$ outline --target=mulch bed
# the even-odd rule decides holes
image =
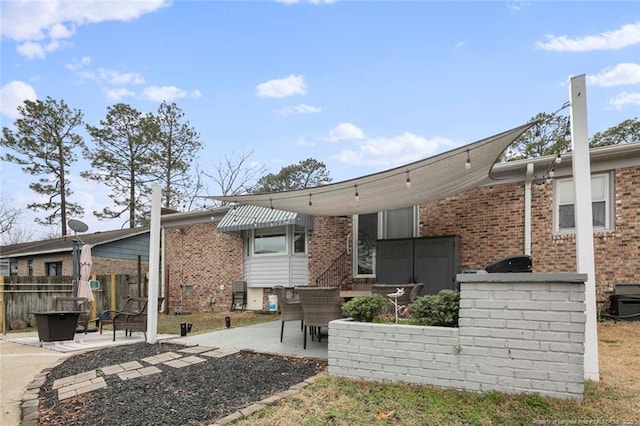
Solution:
[[[221,358],[201,357],[207,361],[178,369],[162,364],[155,364],[163,373],[124,381],[116,375],[104,376],[108,387],[58,401],[57,390],[52,389],[53,382],[58,379],[112,365],[136,360],[147,367],[142,358],[170,351],[178,353],[184,346],[165,343],[152,345],[142,343],[109,348],[73,356],[52,369],[40,391],[39,407],[40,413],[38,425],[150,425],[206,425],[278,392],[286,390],[292,385],[299,383],[325,369],[327,361],[284,357],[248,352],[241,352]]]

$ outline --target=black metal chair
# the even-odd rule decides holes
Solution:
[[[232,284],[232,301],[230,309],[232,312],[237,308],[238,304],[243,312],[246,308],[247,302],[247,285],[246,281],[233,281]]]

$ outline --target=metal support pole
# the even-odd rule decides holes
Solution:
[[[79,246],[78,241],[75,237],[72,241],[73,242],[72,251],[73,274],[72,283],[72,296],[77,297],[79,277]]]

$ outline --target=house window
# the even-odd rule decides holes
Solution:
[[[29,259],[28,262],[28,276],[32,276],[34,275],[33,266],[33,259]]]
[[[591,190],[593,225],[594,229],[599,231],[612,229],[612,225],[613,191],[611,187],[611,180],[609,174],[599,174],[591,177]],[[554,225],[556,232],[575,232],[575,202],[574,185],[572,179],[560,179],[555,182],[554,205]]]
[[[416,217],[418,209],[414,206],[382,212],[382,239],[411,238],[417,236],[417,222]]]
[[[277,228],[258,229],[254,231],[254,249],[253,253],[256,255],[275,254],[284,254],[287,252],[286,241],[286,227],[275,227]]]
[[[294,230],[293,236],[293,240],[294,254],[302,254],[306,253],[306,233],[303,227],[296,226]]]
[[[353,220],[354,226],[354,263],[354,275],[360,277],[371,277],[375,276],[375,266],[376,244],[378,233],[378,213],[370,213],[372,214],[355,215]]]
[[[10,260],[9,265],[10,276],[11,275],[17,275],[18,273],[18,261],[16,260]]]
[[[48,262],[46,263],[45,264],[45,275],[48,276],[61,276],[62,274],[62,262]]]

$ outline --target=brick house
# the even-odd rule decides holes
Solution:
[[[84,243],[90,245],[92,249],[92,274],[107,274],[112,273],[136,275],[138,271],[138,257],[140,257],[141,271],[148,271],[149,233],[149,228],[134,228],[77,235],[79,246]],[[0,247],[0,260],[5,265],[2,275],[35,276],[71,276],[73,272],[72,252],[74,236],[68,235],[63,237],[17,244],[7,245]]]
[[[253,206],[225,207],[206,211],[170,214],[162,217],[164,249],[163,280],[170,308],[179,307],[188,311],[221,311],[231,307],[231,281],[244,280],[248,283],[248,309],[265,309],[272,286],[278,284],[291,288],[298,285],[337,284],[347,287],[360,282],[400,282],[417,281],[426,283],[423,293],[434,293],[444,288],[456,288],[455,276],[462,271],[484,269],[489,263],[508,256],[526,254],[532,256],[534,272],[575,272],[575,245],[571,154],[558,159],[554,156],[497,164],[493,171],[491,182],[437,201],[391,211],[349,216],[309,216]],[[602,301],[614,283],[640,282],[640,186],[640,143],[595,148],[591,150],[592,197],[597,296]]]

